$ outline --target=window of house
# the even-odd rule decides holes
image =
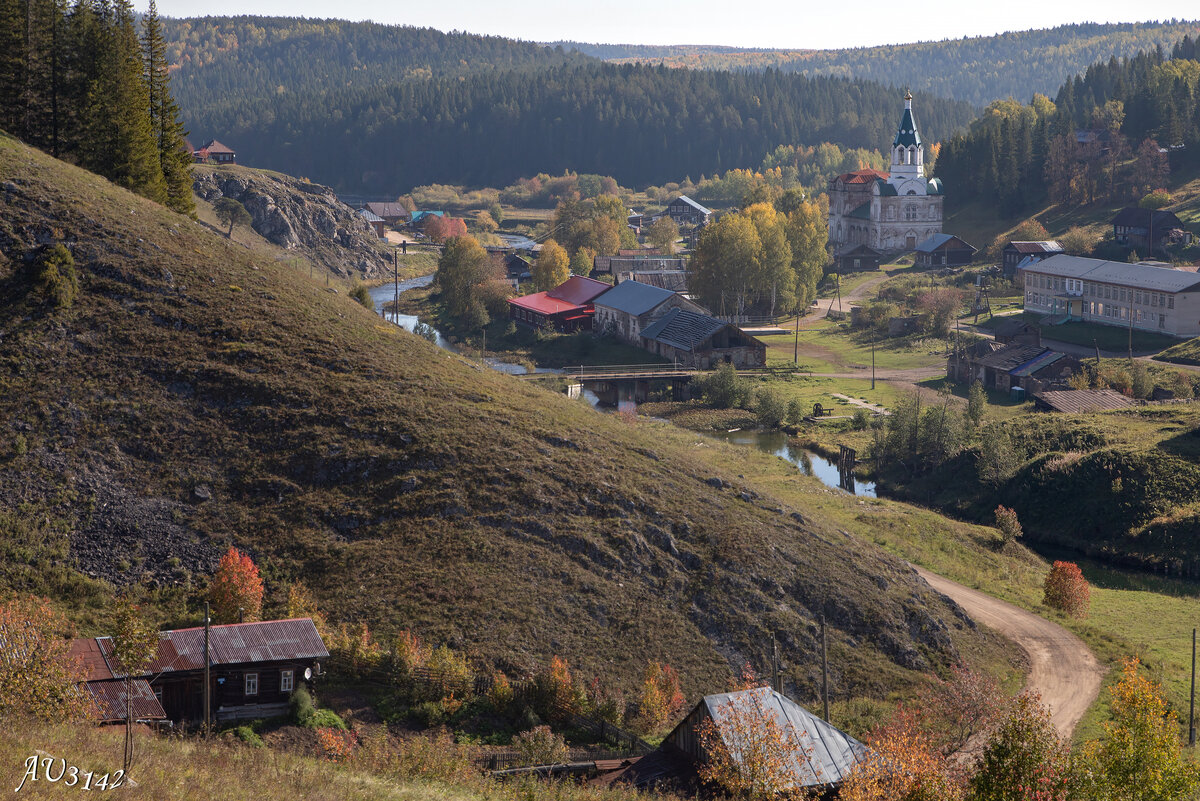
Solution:
[[[287,669],[289,670],[282,670],[280,676],[280,692],[291,692],[293,689],[294,675],[293,670]]]
[[[1158,298],[1157,294],[1152,293],[1150,296],[1150,303],[1153,307],[1158,305]]]
[[[245,696],[258,695],[258,673],[245,673],[245,687],[244,692]]]
[[[1165,315],[1161,314],[1159,315],[1158,326],[1161,328],[1165,328]]]
[[[1174,301],[1175,299],[1173,295],[1169,295],[1171,296],[1168,296],[1168,308],[1173,310],[1174,306]]]
[[[1165,295],[1160,293],[1158,296],[1158,305],[1161,307],[1166,305]]]

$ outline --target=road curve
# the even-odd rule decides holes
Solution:
[[[1092,653],[1080,639],[1059,625],[1013,605],[920,568],[913,566],[931,587],[959,604],[972,619],[999,632],[1023,649],[1029,656],[1031,668],[1025,687],[1040,692],[1042,702],[1050,709],[1052,720],[1063,738],[1069,738],[1077,724],[1097,697],[1104,671]]]

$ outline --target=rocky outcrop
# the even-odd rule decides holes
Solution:
[[[337,199],[332,189],[287,176],[241,168],[196,167],[194,175],[194,191],[204,201],[212,203],[224,196],[240,201],[251,215],[253,229],[270,242],[285,249],[295,250],[318,266],[338,276],[368,279],[384,277],[392,261],[386,246],[382,245],[368,223],[351,208]]]

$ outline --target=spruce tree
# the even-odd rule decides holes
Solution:
[[[155,0],[150,0],[149,9],[143,21],[143,43],[146,62],[146,82],[149,99],[150,118],[162,173],[166,184],[166,205],[174,211],[194,216],[195,210],[192,188],[191,164],[193,159],[185,144],[186,133],[178,117],[179,111],[170,91],[165,42]]]
[[[117,0],[114,9],[113,47],[104,78],[106,101],[111,104],[113,128],[108,132],[112,135],[113,157],[106,175],[116,183],[159,203],[166,203],[167,189],[151,125],[150,102],[144,74],[144,66],[131,3],[127,0]]]
[[[21,88],[24,84],[23,31],[23,3],[19,0],[0,0],[0,128],[18,136],[19,132]]]

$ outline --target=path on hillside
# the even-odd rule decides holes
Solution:
[[[1023,649],[1029,655],[1031,668],[1025,687],[1039,692],[1043,703],[1050,709],[1053,722],[1062,737],[1069,738],[1075,727],[1097,697],[1104,671],[1092,653],[1080,639],[1059,625],[1013,605],[915,566],[918,573],[932,588],[953,600],[974,620],[999,632]]]
[[[881,284],[893,277],[894,273],[888,272],[882,272],[842,295],[840,309],[848,314],[851,303],[863,299]],[[832,307],[837,306],[837,301],[836,297],[819,299],[815,310],[806,316],[801,318],[800,327],[805,328],[813,326],[825,319],[828,315]],[[796,330],[793,324],[788,330]]]

